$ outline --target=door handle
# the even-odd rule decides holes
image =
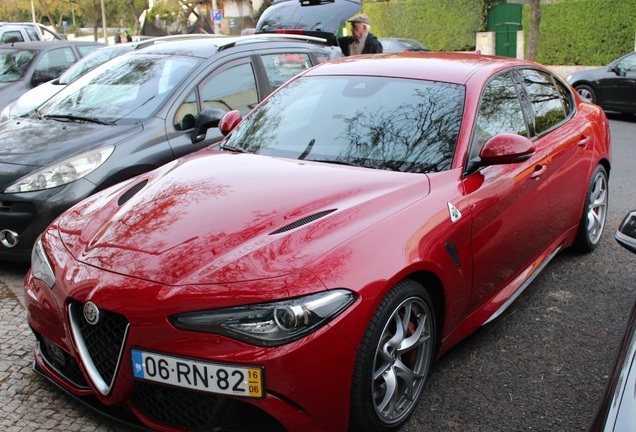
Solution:
[[[578,145],[579,147],[583,147],[587,146],[587,145],[590,141],[590,137],[588,136],[584,136],[579,140]]]
[[[544,174],[547,169],[547,165],[536,165],[535,167],[535,171],[531,174],[530,178],[533,180],[537,180]]]

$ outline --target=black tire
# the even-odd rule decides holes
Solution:
[[[358,353],[353,373],[351,395],[350,431],[379,432],[396,431],[404,424],[415,409],[425,385],[430,370],[434,352],[437,345],[436,324],[433,305],[429,295],[422,285],[407,279],[395,285],[380,303],[369,323]],[[387,391],[387,382],[396,386],[392,396]],[[408,322],[402,319],[408,315]]]
[[[575,86],[575,89],[579,95],[595,104],[597,103],[597,97],[595,91],[591,86],[584,84],[580,84]]]
[[[606,169],[602,165],[598,165],[595,169],[592,176],[587,190],[585,203],[579,225],[576,238],[572,248],[576,251],[585,253],[590,252],[596,248],[600,241],[606,221],[609,197],[608,177]]]

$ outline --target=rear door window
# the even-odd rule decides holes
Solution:
[[[282,54],[272,54],[260,56],[261,57],[272,92],[287,81],[306,69],[312,66],[310,56],[305,53],[284,53]]]
[[[43,54],[36,66],[33,76],[33,80],[39,83],[56,78],[63,72],[76,62],[76,57],[71,47],[64,47],[51,50]]]
[[[561,123],[566,117],[561,97],[555,86],[554,82],[549,74],[533,69],[525,69],[520,71],[534,114],[534,131],[535,135],[539,135]]]

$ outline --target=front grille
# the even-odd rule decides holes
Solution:
[[[255,431],[282,432],[286,431],[276,420],[261,410],[250,404],[212,394],[143,382],[136,382],[131,399],[133,404],[141,411],[156,421],[185,429],[202,432],[207,431],[235,431],[248,432]]]
[[[101,309],[99,321],[94,325],[89,324],[84,316],[83,309],[84,303],[74,302],[69,305],[69,310],[74,336],[80,350],[80,355],[89,375],[103,394],[107,394],[114,380],[122,355],[129,324],[128,320],[123,315]],[[100,385],[99,380],[104,382]]]
[[[53,343],[35,331],[38,340],[41,354],[45,361],[54,369],[72,383],[79,388],[88,389],[89,386],[81,372],[77,363],[73,357],[65,351],[58,347],[63,356],[63,358],[54,355],[49,348]]]

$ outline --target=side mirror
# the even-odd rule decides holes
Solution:
[[[237,125],[241,122],[242,118],[240,112],[237,110],[233,110],[224,115],[220,121],[218,126],[222,134],[226,136],[235,129]]]
[[[51,72],[45,71],[40,71],[42,72],[37,72],[33,74],[31,81],[31,86],[36,87],[42,84],[52,80],[56,78],[58,76],[57,75]]]
[[[204,140],[207,132],[210,128],[217,127],[221,118],[226,114],[223,110],[212,108],[204,108],[197,117],[194,128],[192,132],[191,139],[193,144]]]
[[[636,254],[636,210],[629,213],[624,219],[620,225],[615,235],[615,238],[619,244],[627,249],[632,252]]]
[[[483,164],[487,165],[502,164],[506,164],[520,162],[529,159],[535,152],[535,146],[528,138],[520,135],[509,133],[502,133],[491,138],[485,143],[480,152],[480,158]]]

